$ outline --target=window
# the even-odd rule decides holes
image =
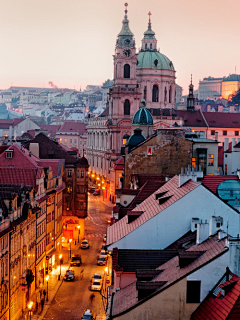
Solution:
[[[144,86],[144,98],[146,101],[147,97],[147,86]]]
[[[62,138],[60,138],[60,143],[62,143]]]
[[[164,102],[167,102],[167,90],[165,86],[164,95]]]
[[[172,89],[170,85],[169,92],[169,103],[171,103],[171,99]]]
[[[67,201],[67,210],[71,210],[71,202],[69,201]]]
[[[147,147],[147,155],[152,155],[152,147]]]
[[[239,136],[239,131],[235,131],[235,136]]]
[[[211,135],[215,135],[215,130],[211,130]]]
[[[147,49],[147,42],[145,45],[145,49]]]
[[[224,137],[225,136],[227,136],[227,131],[225,129],[223,132]]]
[[[187,297],[186,302],[189,303],[199,303],[200,301],[201,282],[202,281],[187,281]]]
[[[68,170],[68,177],[71,177],[72,175],[72,171],[70,170]]]
[[[83,202],[80,202],[80,210],[83,210]]]
[[[152,91],[152,102],[158,102],[159,90],[157,85],[154,85]]]
[[[77,139],[74,139],[74,143],[76,144],[77,143]]]
[[[124,115],[130,115],[130,102],[127,98],[124,103]]]
[[[67,191],[69,193],[73,192],[72,191],[72,185],[70,184],[68,184]]]
[[[70,143],[72,143],[72,139],[70,139]]]
[[[84,178],[84,171],[81,171],[81,178]]]
[[[152,49],[152,44],[150,44],[150,49]]]
[[[6,158],[10,158],[8,159],[12,158],[12,152],[6,152]]]
[[[130,65],[129,64],[125,64],[124,67],[124,78],[130,78]]]
[[[208,157],[208,166],[213,166],[214,164],[214,155],[213,154],[209,154]]]
[[[83,194],[84,192],[84,186],[80,186],[80,193]]]
[[[196,158],[192,158],[192,167],[195,168],[196,168]]]
[[[77,176],[79,179],[80,175],[80,170],[78,170],[77,172]]]
[[[64,142],[67,143],[67,139],[64,139]]]

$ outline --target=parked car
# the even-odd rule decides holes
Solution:
[[[106,264],[106,259],[102,257],[99,257],[97,263],[97,265],[105,266]]]
[[[103,258],[107,259],[107,252],[105,250],[101,250],[99,257],[103,257]]]
[[[85,239],[84,239],[81,244],[81,248],[84,249],[89,249],[89,244],[87,240]]]
[[[105,243],[103,243],[101,249],[102,250],[106,251],[107,253],[107,247]]]
[[[73,254],[71,260],[70,265],[72,266],[77,265],[75,266],[80,266],[81,264],[81,255],[77,254],[74,255]]]
[[[96,188],[94,187],[90,187],[89,189],[88,187],[88,192],[93,193],[95,192]]]
[[[105,234],[103,238],[103,241],[106,242],[107,235]]]
[[[92,282],[91,286],[91,290],[94,291],[101,291],[102,285],[102,281],[100,280],[94,280],[94,282]]]
[[[67,281],[74,281],[75,277],[75,274],[73,270],[67,270],[64,276],[64,280]]]
[[[92,278],[92,282],[96,281],[94,280],[102,281],[102,277],[101,274],[97,273],[96,272]]]
[[[100,189],[99,191],[98,189],[94,191],[93,194],[94,196],[99,195],[100,195]]]
[[[83,320],[95,320],[95,315],[93,311],[89,309],[85,309],[87,310],[84,310],[84,313],[82,317],[80,318]]]

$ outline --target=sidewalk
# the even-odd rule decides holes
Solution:
[[[32,313],[32,315],[31,319],[34,320],[42,320],[47,312],[51,304],[51,303],[55,296],[58,290],[62,283],[64,274],[69,267],[70,265],[69,256],[69,252],[63,251],[64,260],[67,262],[61,265],[61,278],[59,281],[58,278],[60,272],[59,268],[56,269],[49,273],[48,288],[48,301],[46,301],[47,299],[47,295],[46,298],[43,309],[43,311],[41,311],[41,306],[39,303],[38,309]],[[23,317],[19,318],[22,320],[29,319],[27,318],[28,312],[29,311],[25,309]],[[31,298],[34,303],[36,302],[36,294]],[[44,287],[43,287],[47,292],[47,285],[45,280]]]

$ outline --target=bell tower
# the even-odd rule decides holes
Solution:
[[[139,102],[140,98],[140,92],[137,83],[136,72],[137,62],[137,58],[135,42],[134,36],[129,27],[129,22],[127,14],[128,12],[127,8],[129,4],[125,3],[125,13],[124,18],[122,22],[122,28],[117,38],[115,49],[115,53],[113,57],[114,72],[113,87],[110,92],[110,96],[109,115],[112,116],[112,119],[117,118],[128,118],[133,116],[138,109]]]

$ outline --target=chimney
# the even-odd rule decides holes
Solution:
[[[218,132],[215,132],[215,141],[218,141]]]
[[[30,143],[29,148],[29,152],[31,152],[31,155],[32,153],[35,157],[39,158],[39,144],[37,143]]]
[[[187,171],[185,171],[186,173],[184,175],[182,174],[179,175],[179,182],[178,186],[179,188],[186,182],[191,179],[191,180],[196,181],[197,181],[197,175],[190,171],[190,168],[189,170],[185,169]]]
[[[192,218],[191,225],[191,232],[195,232],[193,231],[197,230],[197,224],[201,223],[200,222],[200,219],[198,218]]]
[[[218,217],[214,216],[211,216],[209,222],[209,236],[211,236],[215,234],[216,234],[216,233],[220,228],[221,230],[221,228],[223,224],[223,218],[219,216]]]
[[[226,241],[226,246],[229,247],[230,254],[229,257],[229,265],[228,263],[229,268],[233,273],[238,275],[239,277],[240,275],[240,241],[239,234],[237,238],[231,238]]]
[[[218,112],[223,112],[223,105],[218,105]]]
[[[229,140],[230,139],[226,138],[224,140],[224,152],[228,150],[229,148]]]
[[[218,231],[218,239],[219,241],[226,237],[227,237],[227,233],[223,231],[219,230],[221,231]]]
[[[200,244],[207,239],[208,239],[209,233],[209,223],[208,225],[207,220],[205,220],[205,223],[198,223],[197,226],[197,233],[196,244]]]
[[[235,111],[235,106],[230,106],[229,111],[230,113],[234,113]]]
[[[211,112],[211,105],[207,105],[207,112]]]
[[[13,130],[12,125],[10,125],[9,128],[9,140],[11,144],[12,138],[12,133],[13,132],[12,128]]]

